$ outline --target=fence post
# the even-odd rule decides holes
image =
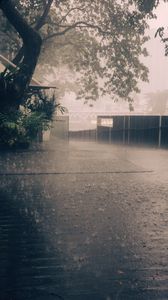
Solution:
[[[162,117],[160,114],[159,119],[159,131],[158,142],[158,146],[160,149],[161,145],[162,133]]]
[[[111,127],[109,125],[109,145],[111,142]]]
[[[128,146],[130,143],[130,116],[128,116]]]
[[[125,121],[125,117],[124,115],[123,124],[123,144],[125,144],[125,124],[126,126]]]

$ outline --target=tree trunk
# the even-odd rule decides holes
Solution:
[[[17,10],[11,0],[2,0],[0,3],[0,8],[9,21],[14,27],[21,37],[23,41],[24,51],[24,56],[23,60],[19,66],[15,73],[0,77],[0,111],[9,110],[7,109],[13,108],[18,109],[19,105],[24,101],[24,96],[30,83],[33,74],[37,63],[40,52],[42,41],[40,36],[35,30],[30,27]]]
[[[49,13],[51,6],[53,2],[53,0],[48,0],[48,1],[45,6],[44,9],[43,13],[37,22],[34,28],[34,30],[38,31],[42,28],[45,23],[47,17]],[[24,56],[24,46],[22,46],[19,51],[16,55],[12,62],[17,65],[21,62]]]

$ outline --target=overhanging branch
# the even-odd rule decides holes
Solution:
[[[102,30],[102,28],[100,26],[88,23],[84,21],[79,21],[75,23],[70,25],[58,25],[62,28],[66,28],[64,30],[56,32],[52,34],[47,36],[44,40],[45,41],[52,38],[56,36],[60,36],[65,34],[69,31],[75,28],[84,28],[88,27],[86,28],[96,29],[100,34],[105,35],[111,35],[112,33],[112,32],[107,30],[107,31]]]
[[[65,19],[66,21],[67,16],[73,11],[77,10],[82,11],[85,9],[81,7],[83,6],[79,7],[74,7],[69,10],[62,18],[57,25],[60,25]]]

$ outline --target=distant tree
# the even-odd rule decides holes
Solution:
[[[24,99],[24,92],[28,85],[35,68],[40,51],[41,45],[40,35],[43,41],[40,62],[51,70],[51,66],[66,65],[72,70],[79,74],[78,79],[80,87],[78,97],[83,98],[87,101],[92,100],[96,100],[100,94],[111,94],[113,99],[121,98],[131,103],[132,99],[131,94],[139,91],[138,84],[139,80],[148,81],[148,70],[141,61],[140,57],[148,55],[144,43],[149,39],[145,35],[145,30],[147,26],[145,15],[140,6],[138,8],[136,1],[126,0],[117,1],[101,0],[97,1],[87,0],[29,0],[25,1],[13,0],[0,0],[0,7],[3,13],[1,20],[0,35],[3,42],[2,51],[12,58],[15,63],[19,66],[17,74],[14,74],[14,84],[6,90],[13,89],[11,99],[3,93],[3,85],[1,79],[1,106],[15,104],[18,106]],[[26,76],[22,76],[25,72]]]
[[[153,114],[160,114],[162,115],[166,113],[167,112],[168,94],[168,90],[163,90],[165,91],[160,91],[152,93],[149,93],[146,95],[147,99],[147,108],[148,112],[152,113]]]

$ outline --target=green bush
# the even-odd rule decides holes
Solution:
[[[0,113],[0,148],[9,148],[28,147],[31,142],[37,139],[38,133],[41,131],[49,129],[56,107],[57,106],[55,102],[55,96],[49,97],[46,93],[39,92],[28,96],[23,106],[20,106],[19,110],[11,111],[10,109],[6,112]]]

